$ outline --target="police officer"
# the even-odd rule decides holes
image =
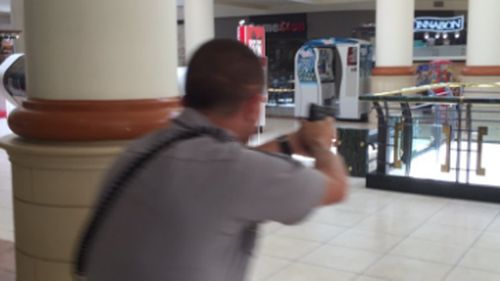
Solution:
[[[238,281],[243,279],[256,240],[257,226],[264,221],[275,221],[287,224],[298,223],[316,207],[341,201],[346,194],[347,182],[346,170],[341,159],[329,151],[335,132],[333,119],[315,122],[304,121],[298,131],[255,148],[245,146],[258,121],[264,81],[264,75],[258,58],[246,47],[234,40],[214,40],[202,46],[193,56],[188,68],[185,96],[183,100],[185,110],[170,126],[135,142],[119,157],[104,183],[100,202],[83,240],[77,266],[78,275],[89,281]],[[316,160],[314,168],[307,168],[282,155],[296,153],[312,157]]]

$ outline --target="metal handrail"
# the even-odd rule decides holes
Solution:
[[[365,101],[376,101],[409,102],[425,102],[448,103],[473,103],[486,104],[493,103],[495,104],[500,103],[500,98],[492,97],[480,97],[464,96],[463,93],[468,90],[475,89],[479,89],[483,90],[490,89],[498,89],[498,93],[500,94],[500,82],[488,84],[480,83],[442,83],[413,87],[409,87],[396,90],[363,95],[359,97],[360,100]],[[454,94],[450,96],[422,96],[422,94],[432,92],[439,89],[443,89],[443,87]],[[487,92],[490,93],[496,93],[497,91],[493,92]]]

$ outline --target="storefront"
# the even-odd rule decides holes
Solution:
[[[294,59],[297,51],[307,39],[307,18],[306,14],[292,14],[290,15],[258,16],[249,18],[249,22],[258,25],[264,26],[266,30],[266,52],[268,59],[268,86],[269,98],[268,107],[271,115],[277,111],[272,108],[289,107],[294,107]]]
[[[416,12],[414,28],[414,62],[425,62],[437,59],[456,61],[464,61],[466,53],[466,44],[467,37],[465,12]]]
[[[416,11],[414,23],[414,61],[417,63],[427,62],[438,59],[443,60],[460,61],[465,61],[467,39],[466,20],[465,12],[461,11],[457,12],[451,11]],[[352,37],[366,40],[374,42],[376,28],[374,23],[365,23],[352,30]]]

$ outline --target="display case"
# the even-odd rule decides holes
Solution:
[[[372,102],[378,117],[377,139],[374,143],[377,155],[376,167],[367,174],[367,187],[381,189],[457,198],[496,202],[500,202],[500,182],[496,177],[498,167],[496,162],[500,157],[500,83],[492,84],[469,84],[445,83],[361,96],[361,100]],[[439,95],[435,95],[437,90],[441,91]]]

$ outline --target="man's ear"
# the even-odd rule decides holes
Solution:
[[[246,118],[251,119],[252,123],[254,120],[255,122],[258,120],[260,113],[260,109],[261,103],[263,100],[263,96],[259,94],[255,94],[244,102],[243,107],[244,114]]]

